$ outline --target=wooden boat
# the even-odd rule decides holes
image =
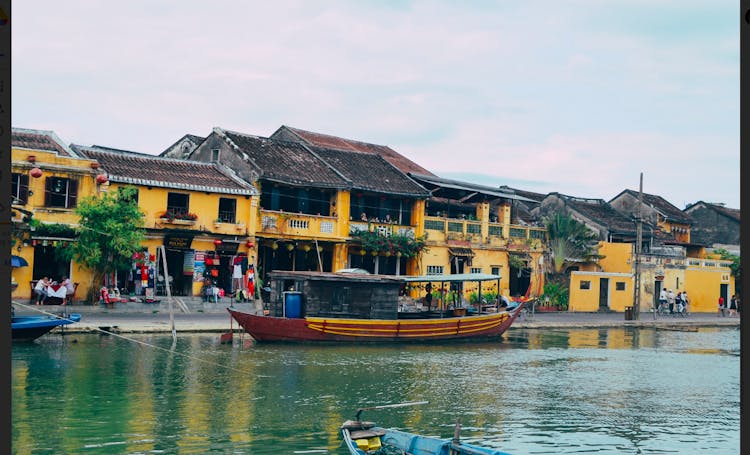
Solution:
[[[271,299],[267,315],[258,315],[227,308],[230,314],[246,332],[259,342],[420,342],[454,340],[489,340],[499,338],[511,325],[522,309],[523,304],[510,311],[479,312],[464,316],[454,316],[448,311],[433,311],[420,317],[399,317],[399,292],[403,284],[418,282],[481,282],[500,279],[498,275],[468,274],[440,276],[390,276],[365,274],[287,271],[269,272]]]
[[[55,328],[80,321],[81,315],[76,313],[65,316],[52,316],[42,315],[20,316],[12,316],[12,341],[31,341],[36,339],[49,332]]]
[[[396,453],[414,455],[511,455],[506,452],[495,449],[461,442],[459,437],[460,425],[457,421],[453,439],[445,439],[428,436],[424,436],[395,429],[388,429],[376,426],[374,422],[362,421],[359,417],[362,410],[358,410],[356,420],[346,420],[341,427],[341,432],[344,443],[351,455],[391,454]],[[380,406],[366,409],[374,409],[386,407],[395,407],[420,403],[404,403],[402,404]]]

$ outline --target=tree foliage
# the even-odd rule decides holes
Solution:
[[[145,219],[134,198],[136,190],[132,188],[122,188],[115,192],[111,191],[99,196],[88,196],[79,201],[76,212],[80,219],[77,235],[77,241],[71,243],[64,248],[63,253],[92,272],[91,290],[88,301],[93,301],[104,276],[112,272],[129,270],[132,265],[132,257],[135,252],[140,251],[145,235],[144,227]]]
[[[730,267],[732,275],[735,279],[735,286],[738,290],[740,288],[741,280],[741,258],[729,252],[725,249],[715,249],[712,253],[719,255],[722,260],[727,260],[732,261]]]
[[[567,214],[555,213],[548,218],[545,222],[548,231],[550,251],[554,273],[560,273],[567,263],[591,259],[597,257],[598,243],[597,235],[582,223],[578,222]]]
[[[425,239],[421,237],[414,238],[409,236],[394,234],[386,236],[382,235],[375,231],[356,231],[351,234],[352,238],[359,241],[363,249],[379,252],[388,252],[392,254],[400,253],[407,258],[411,258],[418,257],[421,252],[426,251],[427,248]]]

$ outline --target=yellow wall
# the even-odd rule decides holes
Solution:
[[[599,259],[598,263],[601,267],[602,271],[620,273],[632,273],[632,268],[633,246],[628,243],[614,243],[601,241],[599,244],[598,254],[606,257]]]
[[[729,267],[695,267],[689,266],[685,272],[685,277],[686,285],[684,289],[688,294],[689,302],[689,310],[694,313],[703,312],[717,312],[721,286],[723,284],[728,286],[728,295],[731,296],[736,293],[734,278],[731,274]],[[717,265],[722,264],[717,261]]]
[[[624,311],[625,307],[633,305],[633,278],[631,274],[615,273],[572,272],[570,279],[569,311],[592,312],[599,311],[600,289],[601,278],[608,278],[608,308],[613,311]],[[581,284],[584,280],[590,282],[590,289],[581,289]],[[624,290],[616,291],[616,283],[624,282],[625,286]]]
[[[21,207],[33,213],[33,218],[44,223],[68,224],[74,227],[78,225],[79,219],[74,209],[45,207],[45,183],[47,178],[52,177],[67,178],[78,181],[77,200],[97,193],[98,187],[95,179],[98,172],[90,166],[95,160],[61,156],[54,152],[32,150],[13,147],[11,155],[11,173],[28,174],[34,166],[42,170],[43,174],[40,178],[29,177],[29,196],[27,204]],[[12,254],[23,257],[30,266],[11,269],[12,280],[19,284],[12,294],[12,298],[21,301],[30,299],[32,292],[30,286],[31,280],[39,278],[33,276],[34,248],[32,239],[34,235],[32,231],[22,239],[18,238],[13,246]],[[79,283],[76,293],[76,299],[82,299],[88,292],[91,274],[73,261],[70,270],[70,277],[73,282]],[[34,164],[28,161],[30,154],[36,158]],[[14,219],[20,221],[23,216],[19,213]]]

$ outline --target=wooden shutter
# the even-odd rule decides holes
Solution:
[[[44,205],[48,207],[50,206],[51,197],[52,191],[52,186],[54,178],[50,177],[46,177],[48,178],[45,178],[45,186]]]
[[[29,178],[29,176],[25,174],[20,174],[18,182],[19,188],[18,195],[21,205],[26,205],[28,202]]]
[[[77,192],[78,182],[77,180],[69,179],[68,182],[68,198],[66,208],[75,208],[77,205]]]

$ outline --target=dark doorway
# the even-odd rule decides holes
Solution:
[[[608,303],[609,291],[609,278],[600,278],[599,301],[599,311],[608,311],[609,309]]]
[[[655,280],[654,283],[653,301],[652,304],[654,309],[658,308],[659,302],[659,296],[663,285],[661,280]]]
[[[32,276],[33,279],[40,279],[45,276],[54,281],[61,281],[63,276],[70,276],[70,263],[67,261],[63,261],[58,258],[56,252],[57,248],[52,245],[37,245],[34,249],[33,271]],[[71,277],[73,282],[76,280]]]
[[[729,289],[729,285],[727,284],[721,284],[720,287],[720,296],[724,298],[725,305],[728,309],[730,300]]]

